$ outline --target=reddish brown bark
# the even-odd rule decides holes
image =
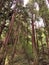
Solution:
[[[35,35],[34,23],[33,16],[32,14],[32,45],[34,57],[34,65],[38,65],[38,57],[36,47]]]
[[[10,37],[11,32],[13,27],[14,21],[15,14],[13,12],[12,18],[9,25],[9,30],[7,34],[6,33],[6,37],[5,40],[3,44],[6,45],[7,45],[8,42]]]
[[[35,42],[35,30],[34,30],[34,22],[32,18],[32,43],[35,47],[36,48],[36,42]],[[33,18],[33,17],[32,17]]]
[[[5,64],[5,60],[7,52],[7,46],[10,36],[13,26],[15,17],[15,13],[13,13],[11,21],[9,27],[9,29],[6,35],[5,41],[3,43],[2,48],[1,52],[2,50],[0,57],[1,55],[0,60],[0,65],[4,65]],[[2,61],[2,62],[1,63],[1,61]]]

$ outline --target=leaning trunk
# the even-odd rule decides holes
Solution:
[[[13,26],[15,14],[13,13],[11,21],[9,26],[9,30],[7,34],[4,42],[3,43],[0,53],[1,53],[0,58],[0,65],[4,65],[5,64],[5,60],[7,52],[7,46],[10,36]]]

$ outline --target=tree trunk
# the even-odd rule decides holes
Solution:
[[[18,35],[20,24],[18,24],[17,29],[14,30],[15,37],[13,49],[10,60],[9,61],[9,65],[13,65],[13,60],[16,50],[16,45],[18,41]]]
[[[38,57],[36,47],[35,36],[35,32],[34,25],[33,14],[32,17],[32,45],[34,58],[34,65],[38,65]]]
[[[0,54],[1,52],[0,59],[0,65],[3,65],[5,64],[5,60],[7,52],[7,46],[10,36],[13,26],[14,22],[15,14],[13,13],[11,21],[9,26],[9,30],[6,36],[5,41],[4,40],[1,50]],[[4,64],[2,64],[2,63],[3,63]]]

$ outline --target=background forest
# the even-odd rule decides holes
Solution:
[[[28,0],[5,0],[0,0],[0,65],[49,65],[49,0],[29,0],[28,1],[28,3],[26,4],[23,3]]]

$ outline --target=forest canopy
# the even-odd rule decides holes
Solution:
[[[49,65],[49,0],[0,0],[0,65]]]

